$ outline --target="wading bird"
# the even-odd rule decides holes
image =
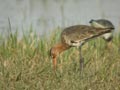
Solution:
[[[102,35],[103,39],[108,42],[112,40],[113,36],[113,35],[114,25],[108,20],[104,19],[92,20],[94,19],[90,20],[89,22],[91,25],[92,26],[98,28],[113,28],[113,30],[110,32]]]
[[[98,28],[113,28],[113,30],[111,32],[104,34],[101,36],[107,43],[107,47],[109,48],[113,47],[110,45],[112,45],[113,33],[114,29],[114,25],[112,24],[113,23],[108,20],[104,19],[92,20],[94,19],[90,20],[89,22],[91,25],[92,26]]]
[[[80,67],[82,71],[84,60],[84,58],[82,56],[81,48],[84,43],[94,38],[98,37],[107,33],[109,33],[114,29],[110,27],[111,28],[96,28],[92,26],[82,25],[74,25],[76,26],[71,26],[64,29],[61,34],[61,42],[53,46],[50,50],[50,56],[52,57],[53,61],[54,70],[56,70],[57,58],[58,55],[62,52],[72,47],[79,47],[80,51]]]

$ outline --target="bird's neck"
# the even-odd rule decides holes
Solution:
[[[66,44],[62,43],[60,43],[56,45],[57,50],[59,53],[59,54],[64,51],[70,48],[70,46]]]
[[[57,56],[64,51],[70,48],[70,46],[66,44],[63,43],[59,43],[57,44],[53,47],[51,48],[50,53],[52,57],[53,60],[54,70],[56,69],[57,60]]]

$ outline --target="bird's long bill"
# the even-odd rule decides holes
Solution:
[[[53,58],[53,66],[55,72],[56,70],[57,61],[56,58]]]

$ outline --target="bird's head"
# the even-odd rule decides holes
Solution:
[[[57,44],[50,49],[50,55],[53,61],[54,70],[55,68],[56,70],[57,59],[58,55],[62,52],[70,48],[70,46],[66,44],[60,43],[58,44]]]
[[[50,50],[50,55],[52,58],[56,58],[59,54],[67,49],[71,48],[70,47],[69,45],[61,43],[54,45]]]
[[[59,55],[59,50],[57,46],[56,45],[50,49],[50,56],[52,59],[54,71],[56,70],[57,59],[58,53]]]
[[[57,57],[59,52],[58,48],[54,46],[54,48],[53,46],[50,50],[50,56],[52,59]]]

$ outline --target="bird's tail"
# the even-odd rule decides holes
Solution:
[[[87,40],[98,37],[104,34],[112,32],[114,28],[96,28],[96,34],[94,34],[84,40]]]

